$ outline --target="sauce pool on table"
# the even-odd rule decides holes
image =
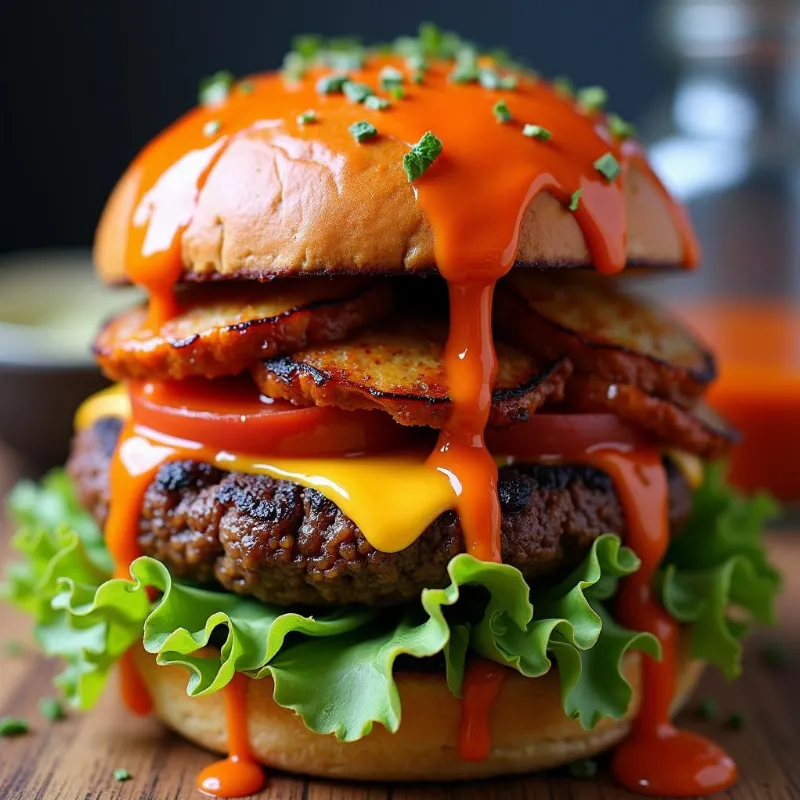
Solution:
[[[505,124],[494,117],[491,107],[502,94],[473,85],[452,87],[449,76],[453,64],[434,61],[426,70],[423,85],[407,88],[408,101],[398,101],[380,120],[380,135],[411,145],[430,129],[443,143],[443,152],[431,169],[413,183],[418,200],[433,229],[436,265],[450,288],[450,333],[444,357],[454,408],[427,465],[449,479],[469,553],[483,560],[501,561],[497,466],[483,439],[497,367],[491,327],[493,287],[515,264],[523,212],[540,193],[547,191],[566,206],[579,190],[580,202],[573,210],[598,271],[616,273],[625,267],[627,244],[625,177],[632,164],[651,176],[683,238],[685,264],[693,266],[698,252],[685,216],[649,170],[638,144],[614,139],[601,115],[577,109],[575,100],[524,74],[508,97],[513,119]],[[182,242],[206,182],[232,143],[252,136],[319,141],[315,158],[357,168],[363,162],[362,145],[341,132],[363,112],[342,96],[326,96],[326,115],[320,124],[288,128],[290,123],[319,100],[315,81],[330,70],[313,69],[288,91],[281,75],[254,77],[251,92],[233,92],[219,105],[190,112],[144,150],[134,163],[126,253],[128,276],[150,294],[150,324],[157,328],[176,308],[173,290],[183,271]],[[644,656],[644,702],[632,734],[614,759],[614,774],[627,787],[647,793],[705,794],[728,785],[736,777],[732,761],[708,742],[673,729],[668,719],[675,686],[675,626],[651,595],[651,581],[668,541],[666,482],[658,453],[602,449],[585,453],[585,460],[610,473],[622,498],[632,546],[642,560],[642,569],[622,585],[618,614],[629,626],[652,632],[661,640],[665,659],[659,664]],[[138,437],[133,419],[123,429],[112,469],[111,506],[106,536],[120,576],[124,576],[137,551],[137,521],[142,494],[160,465],[178,451],[151,441],[137,459],[122,456]],[[246,678],[238,674],[225,690],[230,756],[200,774],[200,788],[225,797],[256,791],[264,774],[254,761],[247,741]],[[459,745],[464,759],[482,759],[491,751],[489,712],[502,687],[504,668],[478,659],[467,668]],[[351,74],[353,80],[377,86],[382,67],[403,68],[401,58],[377,55]],[[131,705],[144,709],[130,659],[122,673]],[[553,133],[552,143],[521,136],[521,122],[535,122]],[[604,156],[619,165],[618,175],[606,176],[596,166]],[[679,765],[664,769],[661,759],[664,752],[674,752]],[[205,131],[212,120],[217,132],[210,141]]]

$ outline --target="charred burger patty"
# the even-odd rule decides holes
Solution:
[[[175,575],[205,584],[217,583],[226,589],[271,603],[311,605],[345,604],[394,605],[416,598],[424,588],[440,588],[448,584],[447,563],[465,548],[458,517],[450,511],[437,518],[411,546],[395,554],[374,550],[357,526],[333,503],[316,490],[262,476],[223,471],[203,462],[179,461],[164,464],[145,494],[139,525],[139,544],[143,552],[166,564]],[[502,513],[501,537],[503,561],[520,569],[527,579],[544,576],[561,577],[581,562],[595,538],[606,532],[624,533],[625,527],[621,506],[609,476],[590,466],[532,464],[500,468],[499,491]],[[76,435],[68,468],[82,502],[102,526],[108,513],[108,469],[122,422],[109,416]],[[691,510],[691,487],[669,459],[665,459],[669,478],[670,524],[675,534]]]

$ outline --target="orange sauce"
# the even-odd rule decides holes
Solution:
[[[562,96],[546,83],[522,76],[515,91],[488,91],[477,85],[451,86],[452,63],[433,62],[425,73],[423,86],[406,85],[406,98],[373,118],[381,136],[412,146],[428,129],[442,140],[445,149],[434,165],[413,186],[434,231],[436,263],[450,290],[450,335],[444,358],[453,399],[452,418],[430,458],[430,466],[445,473],[453,484],[468,551],[483,560],[500,560],[497,468],[483,441],[497,366],[490,323],[494,284],[514,265],[524,210],[540,192],[547,191],[566,205],[575,190],[583,192],[575,217],[585,237],[596,269],[608,273],[621,271],[626,261],[627,227],[624,180],[631,163],[647,168],[640,147],[631,141],[622,146],[610,134],[601,116],[578,113],[574,100]],[[291,170],[295,162],[312,161],[335,179],[347,170],[360,171],[368,164],[363,153],[375,143],[357,144],[346,130],[351,123],[373,116],[341,95],[320,96],[315,87],[317,79],[331,70],[318,68],[290,87],[279,74],[254,77],[252,92],[246,94],[234,88],[226,101],[212,108],[199,108],[187,114],[144,150],[132,167],[136,189],[131,196],[126,251],[129,278],[149,291],[151,323],[154,327],[175,312],[174,285],[183,274],[183,235],[190,225],[205,185],[217,168],[224,174],[226,153],[234,146],[266,141],[291,154],[283,168]],[[129,426],[121,437],[112,471],[111,504],[107,538],[120,575],[136,554],[136,526],[140,499],[155,470],[146,453],[138,452]],[[377,87],[383,66],[405,67],[400,58],[371,57],[363,69],[349,72],[351,79]],[[686,265],[694,265],[697,247],[682,212],[667,198],[683,236]],[[622,175],[609,183],[593,164],[609,151],[621,163]],[[552,142],[534,141],[521,134],[523,123],[542,125],[554,133]],[[514,120],[500,125],[491,110],[500,98],[506,99]],[[309,108],[320,109],[320,122],[298,127],[296,117]],[[220,134],[206,136],[202,130],[213,119]],[[379,167],[393,170],[399,165],[386,162]],[[366,188],[363,203],[371,201]]]
[[[675,302],[675,310],[716,353],[720,367],[719,379],[709,388],[708,403],[742,433],[742,442],[732,454],[730,479],[747,492],[765,488],[783,501],[800,501],[800,472],[797,468],[795,455],[800,449],[800,426],[797,421],[800,404],[800,307],[784,302],[713,300],[690,301]]]
[[[253,756],[248,737],[247,697],[248,677],[238,672],[224,690],[229,754],[227,758],[213,763],[201,771],[197,779],[198,790],[215,797],[226,798],[237,798],[257,793],[265,783],[265,772]]]
[[[669,544],[667,480],[659,452],[654,449],[639,449],[628,452],[607,448],[587,452],[585,461],[609,474],[614,482],[626,519],[627,543],[641,559],[641,568],[622,582],[616,601],[616,617],[628,628],[651,632],[661,642],[662,658],[659,662],[642,654],[642,701],[631,734],[615,751],[611,770],[616,779],[630,790],[654,796],[685,797],[705,796],[728,788],[737,780],[736,765],[724,751],[700,735],[678,729],[669,721],[676,690],[678,625],[665,611],[654,595],[654,578]]]
[[[490,722],[491,711],[500,693],[508,668],[483,658],[475,658],[467,666],[462,689],[461,718],[459,733],[459,752],[464,761],[482,761],[490,754],[492,744]]]

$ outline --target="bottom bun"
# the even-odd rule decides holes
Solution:
[[[250,681],[247,695],[250,743],[254,754],[263,764],[287,771],[327,778],[378,781],[454,781],[526,773],[561,765],[602,752],[625,737],[639,705],[641,683],[639,654],[628,654],[622,667],[635,692],[627,718],[617,721],[604,719],[590,732],[565,717],[561,704],[559,679],[555,670],[540,678],[529,679],[510,671],[491,713],[492,750],[482,762],[462,761],[457,747],[461,704],[448,690],[442,676],[420,673],[398,673],[396,679],[402,705],[402,723],[394,735],[378,724],[368,736],[356,742],[342,743],[333,737],[312,733],[293,711],[276,705],[272,698],[273,684],[271,678]],[[158,667],[153,657],[140,650],[137,659],[142,675],[152,694],[156,713],[165,723],[186,738],[210,750],[226,753],[226,717],[222,692],[193,699],[186,694],[187,673],[180,667]],[[686,699],[699,679],[703,664],[691,660],[685,635],[680,650],[675,711]]]

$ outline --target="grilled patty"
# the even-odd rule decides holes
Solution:
[[[181,461],[165,464],[145,493],[139,525],[139,544],[143,552],[163,562],[174,575],[274,603],[319,606],[350,603],[390,606],[418,597],[422,588],[439,588],[448,584],[446,568],[450,559],[465,548],[456,514],[447,512],[434,521],[412,545],[398,553],[382,553],[371,547],[357,526],[336,505],[315,490],[262,476],[222,471],[205,462]],[[502,511],[502,560],[519,568],[529,580],[553,580],[578,565],[596,537],[606,532],[624,533],[623,513],[609,476],[593,467],[568,465],[530,465],[501,468],[499,476],[499,493]],[[109,509],[108,475],[110,461],[122,423],[114,418],[103,418],[76,436],[68,466],[82,503],[102,525]],[[670,527],[676,532],[691,509],[691,487],[668,461]]]

